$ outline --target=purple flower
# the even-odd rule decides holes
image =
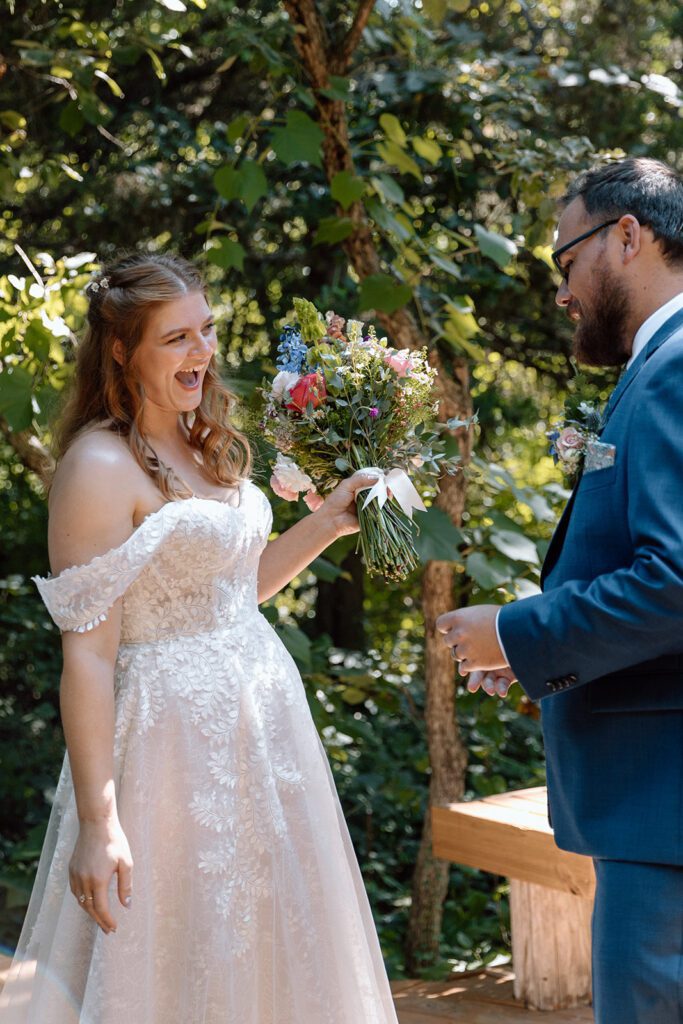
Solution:
[[[376,419],[379,415],[379,409],[376,407],[371,407],[369,410],[369,414],[371,418]]]

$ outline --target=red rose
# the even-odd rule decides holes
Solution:
[[[327,395],[324,377],[320,374],[314,372],[302,376],[289,390],[290,402],[286,404],[286,408],[304,412],[310,402],[314,410],[326,399]]]

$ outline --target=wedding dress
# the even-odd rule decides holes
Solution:
[[[63,631],[95,628],[118,598],[123,597],[121,640],[115,671],[115,774],[118,814],[134,858],[132,908],[121,907],[113,876],[108,896],[118,932],[106,935],[82,909],[69,887],[68,864],[79,831],[68,754],[64,759],[33,892],[12,968],[0,999],[1,1024],[396,1024],[396,1017],[370,909],[324,750],[315,730],[296,665],[257,606],[257,567],[273,521],[267,499],[251,481],[243,482],[238,507],[216,499],[194,498],[170,502],[147,517],[124,543],[92,561],[36,583],[53,618]]]

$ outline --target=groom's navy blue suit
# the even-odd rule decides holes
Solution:
[[[659,328],[622,378],[607,407],[601,441],[616,446],[614,465],[582,474],[555,533],[543,569],[542,594],[503,607],[497,625],[506,656],[529,697],[542,702],[551,819],[559,847],[595,857],[598,883],[594,924],[594,948],[596,1020],[618,1024],[683,1024],[683,309]]]

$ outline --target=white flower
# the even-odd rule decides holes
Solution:
[[[282,370],[275,377],[272,384],[271,393],[272,397],[277,401],[284,401],[290,389],[299,379],[300,375],[290,371]]]
[[[295,492],[306,492],[315,489],[315,485],[310,477],[298,467],[294,460],[279,453],[273,471],[278,480],[287,490]]]
[[[364,323],[360,321],[353,320],[349,320],[346,325],[347,337],[352,344],[361,340]]]

